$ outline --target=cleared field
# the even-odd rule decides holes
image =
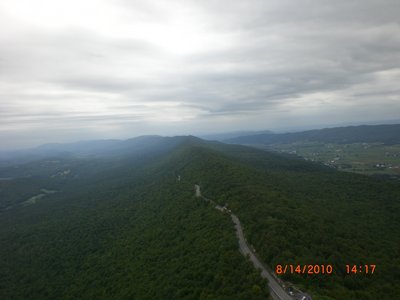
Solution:
[[[276,144],[268,146],[268,149],[276,151],[298,155],[308,160],[320,162],[344,171],[348,171],[366,174],[377,174],[400,175],[400,145],[387,145],[375,143],[336,144],[328,144],[313,142],[299,142],[288,144]]]

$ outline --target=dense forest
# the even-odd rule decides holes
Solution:
[[[341,173],[321,165],[240,146],[222,146],[191,149],[192,168],[184,170],[185,177],[196,178],[203,187],[204,194],[229,207],[241,220],[250,243],[254,245],[262,259],[273,268],[278,264],[332,264],[334,268],[333,275],[287,275],[282,277],[312,294],[314,299],[394,299],[400,292],[400,262],[399,258],[400,232],[400,187],[397,183],[381,181],[357,174]],[[354,265],[377,264],[377,270],[374,275],[356,274],[347,275],[345,265]]]
[[[230,218],[219,213],[202,201],[194,197],[193,184],[185,181],[178,182],[174,172],[165,166],[165,162],[162,158],[158,163],[142,164],[133,168],[110,168],[106,163],[107,176],[102,168],[98,173],[90,171],[91,177],[83,181],[65,178],[65,184],[53,183],[52,189],[58,186],[58,191],[29,206],[15,206],[0,214],[0,299],[265,299],[268,294],[266,283],[246,260],[238,252],[236,239]]]
[[[124,148],[124,155],[53,158],[1,169],[0,177],[20,178],[21,184],[9,178],[0,191],[2,209],[0,216],[0,299],[7,299],[249,299],[265,299],[268,294],[266,283],[248,261],[239,253],[233,225],[230,218],[194,196],[193,184],[200,184],[204,195],[228,206],[240,219],[247,238],[262,259],[273,268],[277,264],[331,264],[335,267],[333,275],[286,275],[281,277],[313,295],[313,299],[395,299],[400,292],[400,217],[400,187],[398,183],[382,181],[361,175],[342,173],[318,164],[242,146],[210,143],[190,137],[167,141],[164,151],[132,151],[132,155]],[[376,271],[374,275],[345,274],[345,264],[355,265],[376,264]],[[33,204],[23,205],[26,199],[40,193],[41,189],[54,190]]]

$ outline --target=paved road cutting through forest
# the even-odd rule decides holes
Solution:
[[[286,292],[276,281],[276,280],[264,266],[259,259],[255,256],[253,252],[250,248],[245,239],[242,227],[240,221],[236,215],[232,214],[231,213],[231,217],[236,229],[236,234],[238,238],[240,251],[244,256],[248,255],[253,264],[255,268],[261,270],[261,276],[267,279],[271,295],[274,299],[289,300],[294,299],[289,295]]]
[[[271,296],[276,300],[292,300],[296,299],[307,300],[312,300],[310,296],[306,294],[300,293],[295,294],[297,295],[292,296],[288,294],[276,278],[258,258],[248,245],[246,240],[244,236],[243,229],[240,222],[239,218],[235,215],[228,209],[226,207],[222,207],[218,205],[212,200],[206,198],[202,196],[199,185],[195,185],[195,193],[196,197],[200,197],[206,201],[212,203],[216,209],[229,213],[235,226],[237,238],[238,238],[240,252],[245,256],[248,256],[252,262],[255,268],[260,270],[262,277],[268,280],[268,287],[269,287]]]

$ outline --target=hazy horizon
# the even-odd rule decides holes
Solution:
[[[242,130],[222,131],[224,132],[214,131],[207,133],[191,133],[161,134],[157,133],[157,132],[132,136],[114,137],[100,136],[96,138],[88,136],[87,138],[79,139],[64,140],[61,138],[60,140],[54,139],[43,143],[27,145],[29,146],[4,148],[0,147],[0,152],[9,152],[16,151],[33,149],[40,146],[48,144],[63,144],[76,143],[88,141],[111,140],[126,140],[143,136],[159,136],[164,137],[187,136],[194,136],[203,139],[208,139],[214,136],[221,136],[226,135],[241,136],[237,133],[247,133],[243,135],[254,132],[256,135],[260,132],[270,132],[275,134],[300,132],[304,131],[331,128],[355,126],[400,124],[400,120],[388,120],[386,121],[376,121],[357,123],[359,122],[352,122],[337,124],[316,125],[312,126],[283,128],[275,128],[274,130],[266,129]]]
[[[99,1],[4,0],[0,7],[0,150],[26,148],[50,142],[70,142],[95,139],[124,139],[142,135],[203,135],[236,131],[267,130],[278,131],[303,130],[352,124],[375,124],[389,122],[399,119],[400,105],[398,82],[400,78],[400,2],[396,0],[374,1],[345,1],[325,2],[313,0],[297,2],[272,0],[228,1],[143,1]]]

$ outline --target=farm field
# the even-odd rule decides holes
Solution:
[[[307,160],[323,163],[336,168],[340,170],[354,172],[364,174],[400,175],[400,145],[386,145],[378,143],[364,143],[342,144],[328,144],[316,142],[298,142],[286,144],[276,144],[265,146],[262,148],[297,155]]]

